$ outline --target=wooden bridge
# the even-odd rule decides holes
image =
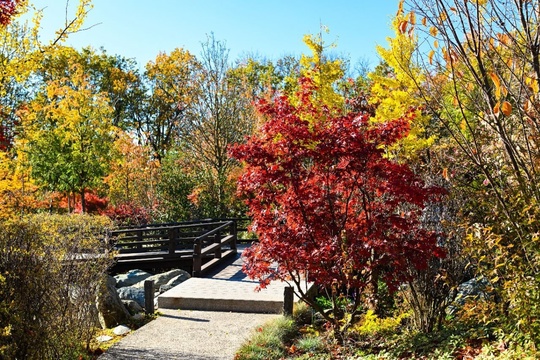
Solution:
[[[132,269],[150,270],[172,268],[181,268],[192,273],[193,277],[201,277],[215,266],[236,255],[239,229],[238,222],[243,219],[217,220],[208,219],[206,220],[167,224],[157,224],[116,230],[111,232],[111,238],[114,248],[117,252],[115,257],[116,261],[110,272],[117,273]],[[242,227],[241,232],[246,230]]]

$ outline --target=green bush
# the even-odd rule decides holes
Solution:
[[[76,359],[88,345],[94,333],[97,320],[97,312],[95,306],[97,287],[106,269],[112,262],[111,255],[106,255],[105,231],[111,224],[107,218],[82,215],[35,215],[18,221],[2,224],[0,235],[0,358],[15,359]]]

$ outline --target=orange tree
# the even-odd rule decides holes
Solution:
[[[304,78],[292,105],[290,97],[280,96],[272,103],[262,102],[259,109],[266,118],[259,132],[248,139],[246,143],[232,148],[231,155],[244,163],[245,167],[238,184],[239,193],[245,197],[253,220],[252,229],[259,236],[259,242],[247,250],[245,270],[249,276],[260,279],[261,288],[273,280],[284,280],[294,284],[297,295],[321,314],[331,324],[337,340],[343,340],[344,333],[354,321],[363,301],[374,300],[362,298],[365,292],[376,298],[378,281],[385,281],[391,290],[407,278],[406,270],[412,266],[418,268],[425,267],[430,258],[443,255],[437,244],[438,234],[422,228],[420,218],[427,202],[439,200],[444,191],[439,188],[426,186],[405,164],[400,164],[384,156],[386,148],[407,135],[411,118],[403,117],[392,121],[370,125],[369,115],[358,113],[339,113],[336,109],[330,110],[316,101],[316,87],[311,80]],[[333,305],[331,311],[325,311],[308,296],[302,285],[303,281],[311,281],[325,291]]]

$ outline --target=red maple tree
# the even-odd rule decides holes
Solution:
[[[4,26],[8,25],[11,19],[16,13],[17,7],[21,1],[22,0],[0,0],[0,25]]]
[[[238,192],[245,197],[252,219],[252,227],[260,241],[245,251],[245,271],[250,277],[259,279],[261,287],[265,287],[270,281],[279,279],[294,283],[296,294],[321,313],[333,325],[335,334],[342,334],[353,322],[361,303],[366,300],[363,295],[370,287],[372,295],[381,279],[392,289],[405,280],[409,266],[424,268],[431,257],[444,255],[437,245],[437,234],[422,228],[420,220],[424,206],[430,201],[439,201],[445,190],[427,186],[407,166],[385,157],[385,148],[407,135],[411,118],[407,117],[381,124],[370,124],[368,114],[348,113],[337,116],[315,102],[313,94],[317,90],[309,80],[303,79],[296,106],[287,96],[281,96],[271,103],[263,101],[258,106],[266,121],[258,133],[231,149],[231,155],[246,164],[238,185]],[[325,311],[305,293],[301,284],[307,279],[326,291],[333,304],[332,311]]]

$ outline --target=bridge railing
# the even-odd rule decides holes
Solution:
[[[130,268],[179,266],[181,262],[185,266],[190,263],[194,276],[200,276],[212,266],[217,264],[220,259],[236,253],[237,229],[236,221],[218,221],[205,220],[172,224],[155,224],[148,226],[133,228],[125,228],[112,231],[111,236],[116,254],[116,261],[115,270],[126,270]]]
[[[237,226],[236,221],[228,221],[195,239],[194,243],[193,262],[193,276],[197,277],[201,276],[224,257],[232,253],[236,254],[237,250],[236,241],[237,243]],[[213,259],[204,264],[202,260],[210,254],[212,253]]]

